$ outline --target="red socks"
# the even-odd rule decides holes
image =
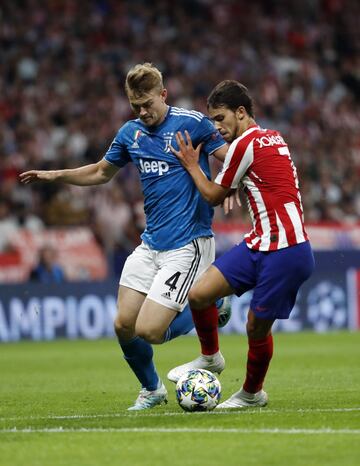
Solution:
[[[244,390],[249,393],[255,393],[261,390],[273,353],[273,337],[271,335],[263,339],[255,340],[248,339],[249,348],[248,353],[246,379],[243,386]],[[211,355],[219,352],[218,331],[218,313],[215,305],[212,305],[207,308],[202,310],[192,310],[192,314],[195,326],[201,345],[201,351],[203,355]]]
[[[211,355],[219,351],[218,334],[218,313],[215,304],[205,309],[201,310],[191,310],[196,330],[200,341],[202,354],[207,355]]]
[[[246,379],[242,389],[249,393],[256,393],[262,389],[263,383],[273,352],[273,339],[271,335],[263,339],[253,340],[248,339],[249,348],[248,353]]]

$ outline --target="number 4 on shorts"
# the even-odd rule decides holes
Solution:
[[[178,280],[181,274],[181,272],[177,272],[174,274],[165,281],[165,284],[169,286],[170,291],[173,291],[177,289],[176,286]]]

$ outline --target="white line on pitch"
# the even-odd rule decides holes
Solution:
[[[75,429],[58,427],[59,428],[48,428],[0,429],[0,433],[74,433],[108,433],[112,432],[119,433],[231,433],[254,434],[303,434],[307,435],[320,434],[343,434],[360,435],[360,429],[333,429],[329,428],[311,429],[301,429],[297,428],[283,429],[254,429],[232,428],[79,428]]]
[[[219,410],[208,412],[197,412],[193,413],[175,412],[145,413],[119,413],[97,414],[85,414],[63,415],[35,416],[1,417],[0,421],[33,420],[60,420],[83,419],[116,418],[152,417],[183,416],[187,415],[196,416],[220,415],[251,414],[267,414],[300,413],[326,413],[359,412],[360,408],[355,407],[351,408],[333,408],[285,409],[273,410],[265,408],[248,408],[244,410],[229,410],[225,411]]]

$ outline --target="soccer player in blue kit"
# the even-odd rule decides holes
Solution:
[[[228,146],[209,118],[199,112],[166,105],[167,91],[164,87],[161,72],[150,63],[135,65],[126,76],[125,89],[132,109],[137,118],[129,121],[121,127],[105,155],[99,162],[73,169],[47,171],[33,170],[22,173],[19,178],[25,183],[36,181],[60,182],[83,186],[107,183],[126,163],[133,162],[139,170],[143,192],[146,228],[142,235],[142,242],[127,259],[121,275],[118,297],[118,310],[115,320],[115,331],[125,359],[141,384],[140,393],[130,410],[148,409],[167,401],[167,391],[156,371],[153,361],[153,350],[151,344],[159,344],[189,332],[194,326],[187,304],[187,294],[195,280],[215,259],[214,237],[211,228],[213,209],[201,196],[191,177],[171,151],[170,147],[176,145],[175,136],[178,131],[188,131],[196,145],[202,144],[199,164],[203,171],[210,180],[208,156],[212,155],[224,161]]]

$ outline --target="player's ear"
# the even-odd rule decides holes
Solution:
[[[242,120],[246,115],[246,111],[244,107],[243,106],[239,106],[235,112],[237,119]]]
[[[161,98],[162,96],[162,101],[165,102],[167,97],[167,89],[163,88],[160,94]]]

